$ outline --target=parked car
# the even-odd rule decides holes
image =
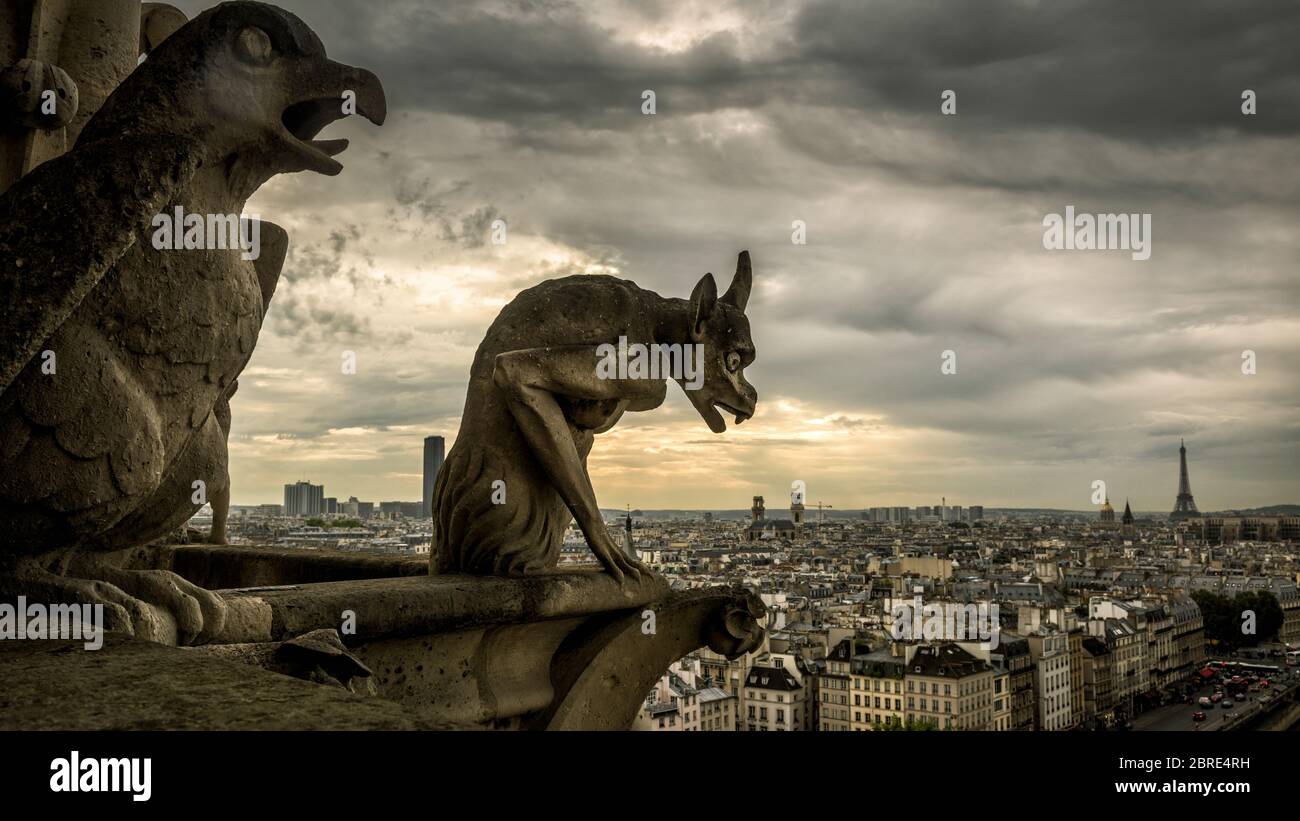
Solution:
[[[1259,687],[1264,688],[1269,688],[1271,685],[1269,679],[1264,679],[1259,682]]]
[[[1217,703],[1222,700],[1224,696],[1221,692],[1215,692],[1210,698],[1213,703]]]
[[[1222,701],[1221,707],[1226,710],[1232,708],[1236,705],[1232,699],[1226,699]]]
[[[1203,696],[1198,699],[1198,705],[1205,707],[1211,707],[1213,703],[1209,697]]]
[[[1193,721],[1198,722],[1206,720],[1206,713],[1202,711],[1195,711],[1192,716]]]

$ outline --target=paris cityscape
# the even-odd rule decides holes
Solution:
[[[796,762],[833,778],[816,796],[857,803],[834,764],[865,762],[872,805],[1022,805],[1053,815],[1077,792],[1093,811],[1147,793],[1207,798],[1255,793],[1270,812],[1293,803],[1300,721],[1300,301],[1300,2],[1262,0],[4,0],[0,21],[0,740],[0,786],[13,806],[116,805],[263,812],[457,806],[466,799],[579,800],[601,812],[656,793],[675,807],[809,797],[763,783]]]
[[[1105,490],[1094,511],[986,508],[972,503],[840,510],[808,503],[803,482],[752,499],[750,510],[606,510],[606,524],[626,552],[666,576],[675,590],[737,584],[758,592],[767,608],[770,631],[763,648],[731,661],[704,647],[674,663],[648,694],[632,729],[650,731],[824,731],[939,730],[1032,731],[1225,730],[1267,721],[1268,708],[1300,683],[1300,558],[1300,505],[1201,513],[1192,494],[1186,446],[1182,442],[1169,512],[1118,510]],[[436,435],[425,439],[423,501],[343,501],[305,480],[284,486],[284,503],[231,507],[228,528],[230,542],[403,557],[423,568],[431,539],[428,506],[446,442]],[[998,617],[994,635],[950,635],[900,636],[894,626],[897,608],[920,603],[990,606]],[[572,527],[563,545],[560,567],[600,569],[581,534]],[[198,540],[212,524],[207,508],[190,521]],[[1243,632],[1241,612],[1250,610],[1260,622]]]

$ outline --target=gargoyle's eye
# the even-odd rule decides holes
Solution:
[[[737,352],[733,351],[728,353],[725,360],[726,368],[730,371],[737,371],[741,365],[741,357]]]
[[[259,28],[250,26],[245,28],[239,33],[235,46],[236,53],[241,60],[250,64],[259,66],[268,64],[275,54],[269,36]]]

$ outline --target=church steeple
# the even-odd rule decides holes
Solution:
[[[634,545],[632,532],[633,526],[629,505],[625,519],[624,538],[624,550],[627,555],[634,560],[640,560]]]
[[[1121,534],[1125,537],[1134,538],[1136,533],[1133,514],[1128,500],[1126,498],[1125,508],[1122,517]]]

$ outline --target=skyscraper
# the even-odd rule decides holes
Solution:
[[[445,450],[445,439],[441,436],[429,436],[424,439],[422,514],[423,518],[432,518],[432,504],[433,492],[437,474],[444,460]]]
[[[325,512],[324,501],[323,485],[314,485],[306,481],[300,481],[294,484],[284,486],[284,515],[289,517],[304,516],[319,516]]]
[[[1179,488],[1174,510],[1169,517],[1174,521],[1199,517],[1199,512],[1194,501],[1190,486],[1185,445],[1180,439],[1180,471]]]

